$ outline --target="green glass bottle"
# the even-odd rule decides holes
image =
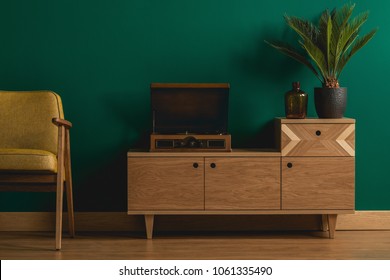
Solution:
[[[300,89],[300,83],[298,82],[293,82],[292,85],[293,89],[285,93],[285,108],[286,118],[299,119],[301,119],[306,118],[307,112],[308,97],[307,93],[306,93]]]

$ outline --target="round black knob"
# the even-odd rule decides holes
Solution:
[[[216,168],[216,164],[215,163],[211,163],[210,166],[212,168]]]
[[[193,163],[193,167],[196,168],[200,167],[199,166],[199,164],[197,163]]]
[[[287,162],[287,167],[290,168],[292,168],[293,165],[290,161],[288,164]]]
[[[196,138],[192,136],[189,136],[185,138],[182,141],[182,147],[185,147],[192,148],[196,146],[197,142]]]
[[[317,130],[316,133],[317,136],[320,136],[321,135],[321,131],[319,130]]]

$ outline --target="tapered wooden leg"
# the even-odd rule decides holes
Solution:
[[[57,164],[57,175],[56,198],[56,236],[55,240],[56,244],[56,249],[59,250],[61,249],[62,227],[62,221],[63,201],[64,179],[64,159],[65,137],[65,131],[64,127],[59,127],[58,139],[59,143],[58,147]]]
[[[337,214],[329,214],[327,215],[328,219],[329,234],[329,238],[331,239],[334,239],[335,232],[337,219]]]
[[[55,236],[56,242],[56,250],[60,250],[61,249],[62,229],[62,221],[63,201],[63,182],[61,183],[57,182],[56,201],[56,238]]]
[[[66,193],[67,200],[68,218],[68,227],[70,236],[73,238],[75,237],[74,215],[73,203],[72,188],[71,182],[69,185],[69,179],[68,178],[65,183]]]
[[[153,235],[153,229],[154,219],[154,215],[144,215],[145,220],[146,230],[147,239],[152,239]]]
[[[325,232],[328,231],[328,219],[327,215],[321,215],[322,222],[321,225],[321,230]]]
[[[67,201],[68,215],[68,223],[70,236],[73,237],[75,236],[74,215],[73,199],[72,188],[72,179],[71,166],[70,145],[70,134],[68,129],[66,129],[66,138],[65,136],[66,143],[65,162],[65,166],[66,188]]]

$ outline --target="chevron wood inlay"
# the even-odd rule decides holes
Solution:
[[[325,123],[314,124],[310,123],[306,124],[298,124],[290,123],[281,125],[282,134],[281,137],[281,148],[282,156],[355,156],[355,124],[344,124],[340,123],[334,124],[323,124]]]
[[[350,156],[355,156],[355,152],[354,147],[351,147],[347,141],[348,137],[355,132],[355,124],[351,124],[340,134],[336,140],[339,144],[340,146],[344,148],[344,150],[348,152]]]
[[[287,145],[283,148],[282,153],[282,155],[288,154],[297,144],[301,141],[299,137],[295,135],[287,125],[283,124],[281,128],[283,134],[282,137],[286,137],[291,141],[288,141]]]

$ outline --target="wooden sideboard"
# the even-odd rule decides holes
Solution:
[[[152,238],[154,215],[213,215],[296,214],[322,214],[324,227],[329,228],[329,237],[333,239],[338,214],[354,213],[355,144],[355,119],[289,119],[277,118],[275,122],[276,141],[277,150],[234,150],[230,152],[150,152],[128,151],[128,215],[145,215],[147,238]]]

